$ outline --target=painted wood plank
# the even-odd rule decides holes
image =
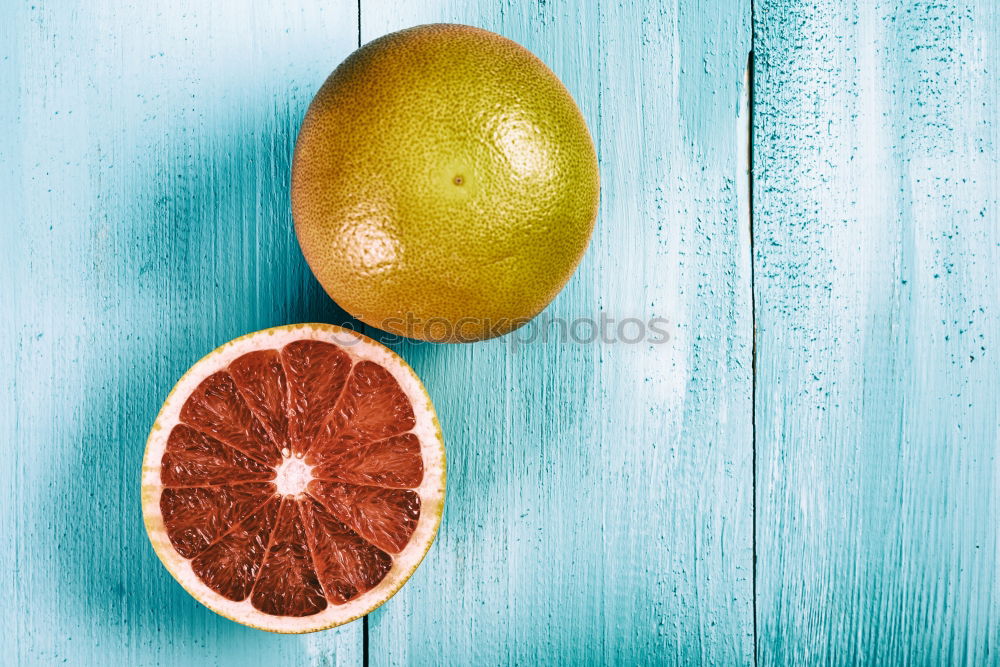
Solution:
[[[757,0],[755,30],[754,224],[757,321],[758,616],[760,664],[996,664],[1000,647],[1000,573],[998,569],[1000,482],[998,398],[1000,387],[1000,123],[997,118],[1000,35],[1000,13],[994,0],[960,0],[869,3],[834,0]]]
[[[370,664],[748,664],[753,658],[751,582],[751,336],[748,222],[741,213],[740,181],[746,153],[740,103],[749,44],[748,2],[591,3],[587,2],[496,3],[447,0],[428,6],[362,0],[362,40],[414,24],[445,21],[473,24],[509,36],[538,54],[567,84],[588,120],[600,153],[603,181],[602,210],[593,244],[577,274],[545,314],[571,322],[579,318],[668,317],[669,344],[563,344],[551,324],[549,341],[519,344],[516,337],[466,346],[398,345],[399,350],[424,378],[439,410],[449,452],[449,499],[438,541],[408,586],[370,618]]]
[[[0,11],[0,121],[0,237],[4,260],[0,362],[7,392],[0,406],[2,505],[5,659],[21,664],[138,665],[359,665],[362,659],[362,624],[304,638],[271,635],[239,626],[205,609],[185,593],[158,562],[146,538],[140,513],[139,474],[147,431],[172,383],[200,356],[233,337],[270,325],[342,317],[310,276],[293,236],[288,197],[289,163],[295,135],[306,106],[327,73],[357,45],[357,2],[288,3],[186,2],[159,4],[101,0],[77,3],[7,2]]]

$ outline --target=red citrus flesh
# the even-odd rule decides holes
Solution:
[[[425,472],[413,403],[390,369],[373,360],[355,358],[339,345],[305,338],[272,349],[256,349],[238,356],[200,381],[183,403],[167,437],[159,467],[159,512],[170,544],[204,586],[229,601],[247,601],[262,614],[285,617],[306,617],[321,613],[332,605],[344,605],[378,586],[392,570],[395,558],[405,550],[421,518],[420,488]]]

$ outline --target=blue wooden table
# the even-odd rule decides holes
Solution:
[[[266,3],[11,0],[0,9],[0,315],[0,366],[6,391],[0,405],[3,664],[162,665],[1000,664],[1000,98],[1000,10],[994,0],[665,0],[641,2],[439,0],[401,5],[373,0]],[[498,340],[466,346],[396,345],[425,381],[438,407],[449,451],[448,505],[437,543],[409,585],[365,621],[310,636],[274,636],[226,621],[192,600],[161,567],[143,534],[138,473],[147,430],[172,383],[202,354],[244,332],[290,322],[346,320],[313,280],[293,238],[288,191],[290,157],[304,109],[327,73],[360,43],[409,25],[442,21],[474,24],[509,36],[538,54],[565,81],[589,122],[601,160],[602,206],[594,241],[574,279],[546,312],[550,318],[666,318],[668,344]]]

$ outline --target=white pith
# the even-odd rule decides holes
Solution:
[[[417,567],[433,541],[440,521],[445,489],[445,463],[443,442],[433,407],[422,384],[409,366],[391,350],[356,332],[327,324],[302,324],[259,331],[227,343],[198,362],[178,382],[162,407],[147,441],[142,474],[142,504],[147,531],[155,550],[169,571],[188,592],[213,611],[244,624],[274,632],[301,633],[329,628],[358,618],[382,604],[399,589]],[[181,408],[194,389],[208,376],[226,367],[235,359],[248,352],[264,349],[278,349],[295,340],[316,340],[338,344],[357,362],[369,360],[379,364],[392,374],[412,403],[416,424],[411,431],[420,440],[425,474],[416,491],[421,498],[421,511],[416,528],[403,551],[393,555],[393,564],[388,574],[375,588],[342,605],[331,604],[320,613],[305,617],[272,616],[255,609],[249,600],[234,602],[209,589],[194,573],[190,561],[177,553],[167,535],[160,509],[160,498],[163,488],[160,476],[160,464],[170,431],[178,422]],[[286,478],[279,483],[279,493],[296,493],[308,471],[301,458],[284,458],[279,470]]]
[[[313,477],[312,472],[312,467],[299,456],[284,456],[282,462],[277,468],[274,482],[277,487],[277,493],[283,495],[296,496],[305,491],[306,487]]]

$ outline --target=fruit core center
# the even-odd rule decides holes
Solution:
[[[311,466],[297,456],[285,457],[283,461],[277,468],[277,474],[275,482],[279,494],[295,496],[304,492],[308,483],[313,479]]]

